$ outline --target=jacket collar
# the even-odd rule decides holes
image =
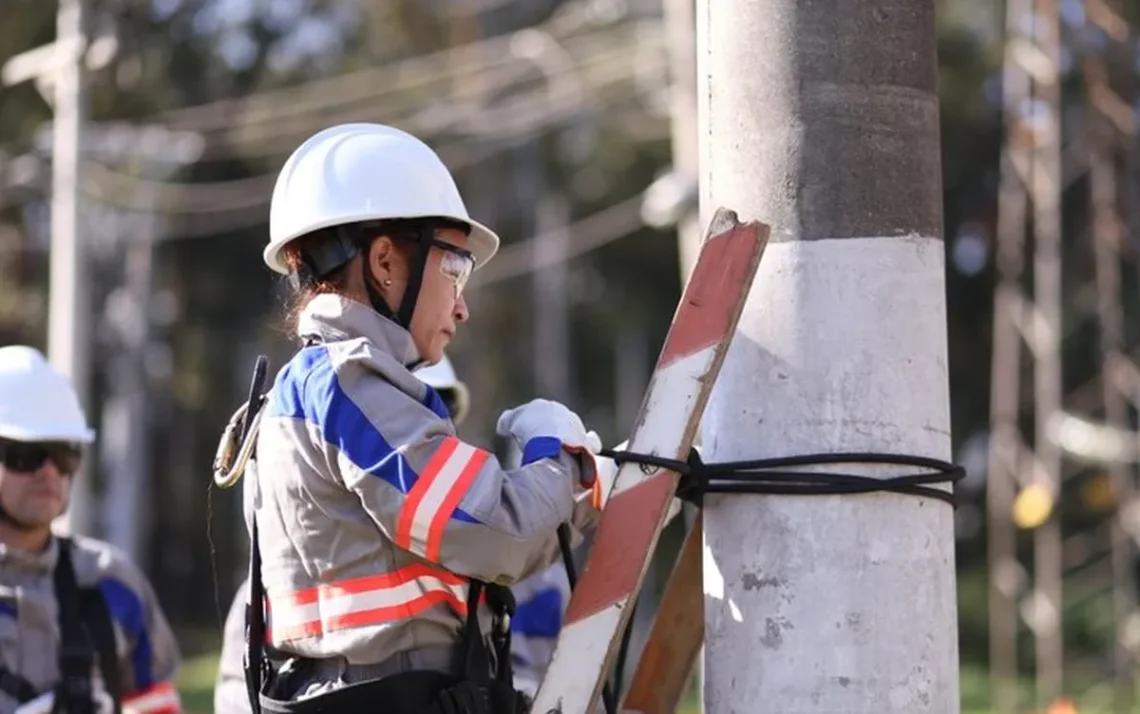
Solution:
[[[52,537],[47,548],[39,552],[31,552],[17,549],[0,543],[0,568],[10,573],[20,572],[31,573],[53,572],[57,561],[59,550],[58,538]]]
[[[421,361],[409,332],[363,303],[335,294],[317,294],[302,310],[298,322],[298,337],[316,336],[327,342],[341,341],[363,337],[410,369]]]

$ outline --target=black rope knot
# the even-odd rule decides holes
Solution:
[[[648,472],[657,467],[673,471],[682,476],[675,496],[700,506],[706,493],[737,493],[795,495],[837,495],[879,492],[891,492],[941,500],[957,507],[954,493],[931,487],[940,484],[955,484],[966,476],[963,466],[928,457],[868,452],[820,454],[726,462],[704,463],[695,449],[691,449],[686,461],[622,450],[602,449],[600,455],[613,459],[617,464],[636,463]],[[852,474],[787,470],[796,467],[852,463],[910,466],[927,470],[922,473],[880,478]]]

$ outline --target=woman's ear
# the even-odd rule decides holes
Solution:
[[[369,272],[376,282],[382,285],[388,280],[393,280],[394,264],[398,256],[392,241],[388,236],[380,236],[371,242],[367,255],[367,263]]]

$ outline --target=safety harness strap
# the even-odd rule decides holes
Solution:
[[[0,690],[20,704],[30,701],[36,697],[38,693],[29,681],[19,675],[13,673],[6,668],[0,665]]]
[[[84,621],[80,595],[72,560],[72,544],[69,538],[60,538],[57,564],[54,573],[54,583],[59,615],[61,638],[59,664],[61,679],[56,689],[55,711],[71,714],[95,714],[95,705],[91,674],[95,659],[95,649]]]
[[[79,601],[82,618],[93,638],[105,691],[112,699],[115,714],[121,712],[122,688],[122,681],[119,668],[119,662],[114,629],[108,604],[97,587],[79,589]]]
[[[98,662],[107,693],[111,696],[116,714],[121,710],[120,678],[113,626],[109,610],[101,592],[96,588],[79,588],[72,563],[70,539],[60,537],[59,553],[53,576],[53,580],[58,607],[61,638],[59,665],[61,680],[57,688],[58,698],[55,710],[68,713],[94,711],[94,702],[90,675],[94,654],[98,653]],[[0,665],[0,690],[21,704],[35,699],[40,693],[27,679]],[[94,648],[89,637],[94,638]]]

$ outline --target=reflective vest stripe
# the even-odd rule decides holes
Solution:
[[[466,616],[468,589],[466,580],[457,575],[422,564],[415,564],[391,573],[357,578],[330,584],[324,584],[284,596],[270,598],[268,613],[268,640],[275,642],[318,636],[335,631],[380,624],[407,619],[439,604],[447,604],[460,616]]]
[[[153,686],[125,697],[123,701],[123,714],[176,714],[182,711],[179,693],[173,684],[164,682]]]
[[[448,437],[441,444],[410,491],[401,509],[397,526],[396,541],[399,546],[431,561],[438,562],[445,528],[450,517],[489,456],[487,452],[465,443],[454,437]]]

